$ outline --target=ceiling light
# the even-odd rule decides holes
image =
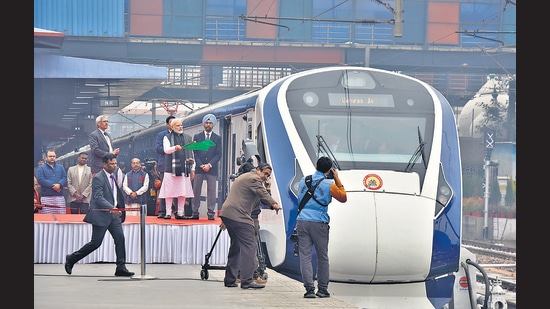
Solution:
[[[75,98],[80,99],[91,99],[94,97],[90,96],[78,96]]]
[[[87,105],[90,103],[86,102],[74,102],[71,104],[78,105]]]
[[[85,86],[90,87],[103,87],[106,85],[103,83],[86,83]]]

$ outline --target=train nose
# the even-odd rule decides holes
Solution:
[[[330,223],[329,258],[330,262],[330,276],[331,280],[350,282],[404,282],[424,280],[429,272],[431,260],[433,229],[433,201],[418,196],[356,191],[347,193],[348,201],[344,205],[334,200],[329,207]]]

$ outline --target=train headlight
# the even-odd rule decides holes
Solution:
[[[316,106],[319,102],[319,98],[317,94],[313,92],[307,91],[309,92],[304,93],[303,98],[304,103],[309,106],[312,107]]]
[[[440,163],[439,170],[438,184],[436,200],[437,201],[434,215],[437,216],[441,211],[443,209],[447,206],[453,196],[453,192],[450,186],[445,177],[441,164]]]
[[[301,179],[304,175],[296,159],[294,159],[294,167],[295,175],[289,187],[291,191],[294,195],[296,197],[298,196],[299,186],[300,181]]]
[[[444,205],[447,205],[450,199],[451,193],[451,191],[449,187],[445,185],[443,185],[438,188],[438,190],[439,190],[437,198],[438,202]]]

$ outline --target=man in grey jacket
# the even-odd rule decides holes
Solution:
[[[265,287],[265,284],[257,283],[253,281],[254,267],[254,263],[257,247],[257,238],[255,232],[254,220],[251,216],[252,211],[260,201],[265,205],[271,205],[271,209],[276,211],[276,215],[281,208],[277,202],[273,199],[263,184],[271,175],[272,169],[270,165],[266,163],[260,163],[256,169],[241,175],[235,180],[227,197],[222,206],[220,217],[222,221],[221,228],[227,230],[230,237],[230,246],[228,254],[227,264],[225,270],[224,285],[227,287],[237,287],[236,281],[240,268],[241,289],[257,289]]]
[[[105,115],[101,115],[96,118],[97,129],[89,134],[89,142],[91,153],[89,165],[91,169],[93,176],[97,173],[102,170],[103,166],[103,158],[106,154],[111,153],[117,156],[119,152],[119,148],[114,148],[112,144],[112,138],[110,134],[106,131],[108,128],[108,117]]]

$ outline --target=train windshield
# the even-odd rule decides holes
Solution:
[[[418,146],[418,140],[417,127],[424,133],[426,126],[426,119],[421,117],[355,115],[351,116],[339,115],[304,114],[299,117],[304,128],[302,141],[306,144],[306,148],[316,153],[326,152],[323,147],[328,148],[338,162],[352,161],[357,162],[375,162],[408,163]],[[319,140],[319,135],[325,143]]]
[[[322,73],[297,79],[290,84],[287,93],[287,103],[296,128],[313,162],[321,155],[327,155],[334,158],[341,169],[360,168],[404,170],[412,158],[416,164],[415,170],[423,167],[421,156],[415,156],[420,143],[426,141],[423,151],[427,156],[431,146],[430,141],[433,137],[434,115],[433,99],[424,86],[415,81],[405,77],[401,79],[387,73],[359,71],[336,71]]]

